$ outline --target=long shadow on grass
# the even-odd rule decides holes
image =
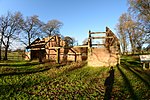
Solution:
[[[13,67],[17,67],[28,66],[41,64],[38,62],[26,62],[28,63],[20,64],[22,63],[18,64],[12,63],[14,64],[4,63],[0,64],[0,66],[6,66]]]
[[[134,91],[130,83],[130,82],[124,73],[120,68],[119,65],[117,67],[124,80],[124,84],[128,89],[131,95],[131,98],[134,100],[138,100],[138,99],[135,93],[134,92]]]
[[[37,87],[32,87],[35,86],[41,85],[41,83],[45,83],[45,84],[52,79],[56,78],[54,77],[38,77],[38,76],[32,80],[32,78],[30,79],[21,81],[21,79],[17,84],[7,85],[0,85],[0,96],[2,96],[2,99],[7,99],[6,97],[10,98],[8,97],[8,93],[10,97],[11,95],[12,97],[16,95],[15,94],[19,93],[22,92],[20,93],[24,93],[30,96],[29,97],[31,96],[29,95],[38,95],[38,93],[33,93],[29,91],[28,92],[28,87],[29,89],[32,88],[33,90]],[[82,65],[83,66],[72,68],[71,67],[68,71],[66,68],[64,70],[62,73],[62,74],[58,74],[57,78],[58,77],[59,77],[63,74],[64,74],[63,72],[68,72],[69,71],[71,70],[71,71],[76,69],[81,68],[84,66]],[[19,94],[20,96],[23,94]],[[44,71],[43,69],[42,71]],[[40,90],[39,88],[38,90]],[[59,68],[58,69],[59,71]]]
[[[15,95],[16,96],[15,94],[17,94],[21,92],[21,93],[30,94],[25,90],[23,89],[27,89],[32,86],[36,84],[38,84],[47,80],[48,79],[50,78],[47,77],[39,77],[33,80],[31,79],[25,80],[27,79],[23,80],[19,80],[22,82],[19,82],[16,84],[7,85],[10,83],[6,83],[6,85],[0,85],[0,96],[2,100],[9,100],[10,98],[8,97],[15,97],[16,99]],[[17,95],[19,96],[23,95],[21,94]]]
[[[146,70],[143,70],[143,68],[139,69],[141,70],[134,68],[132,68],[133,70],[140,74],[143,74],[147,76],[147,80],[148,78],[150,82],[149,76],[150,78],[150,71]]]
[[[111,98],[111,94],[113,86],[114,80],[114,70],[112,66],[109,72],[109,75],[106,79],[104,85],[106,87],[105,91],[104,100],[110,100]]]
[[[37,72],[42,72],[46,71],[50,69],[50,67],[47,67],[43,69],[38,69],[30,71],[19,72],[15,72],[7,73],[0,74],[0,77],[5,76],[18,75],[24,74],[24,75],[28,74],[39,73]]]
[[[145,85],[149,87],[147,88],[150,88],[150,83],[140,75],[140,73],[135,70],[133,70],[135,69],[128,66],[130,65],[126,65],[126,64],[121,67],[123,67],[127,70],[131,72],[138,78],[143,82],[144,82]]]
[[[143,75],[142,74],[146,75],[148,80],[150,76],[150,71],[147,71],[143,70],[143,68],[141,64],[139,59],[128,60],[124,59],[121,61],[121,65],[125,65],[123,67],[128,70],[129,70],[129,66],[130,68],[131,69],[140,76],[141,76]],[[141,74],[141,75],[140,75],[140,74]]]

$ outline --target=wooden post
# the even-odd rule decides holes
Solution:
[[[42,63],[42,54],[41,49],[40,47],[39,54],[39,62]]]
[[[91,48],[91,40],[92,42],[91,37],[91,31],[89,29],[89,33],[88,44],[88,48]]]
[[[60,47],[60,38],[61,37],[57,36],[57,46]]]
[[[60,48],[57,48],[56,51],[56,63],[60,63]]]
[[[89,33],[88,44],[88,50],[89,54],[91,54],[91,50],[92,42],[91,35],[91,31],[89,29]]]
[[[75,61],[76,63],[77,56],[75,52]]]

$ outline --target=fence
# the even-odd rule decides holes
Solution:
[[[8,58],[7,56],[8,60],[24,60],[24,57],[22,56],[8,56]],[[4,58],[2,55],[2,60]]]
[[[8,52],[7,56],[8,60],[24,60],[23,51],[22,53],[18,52]],[[4,52],[2,52],[2,61],[4,58]]]

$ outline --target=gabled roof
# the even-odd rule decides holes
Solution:
[[[40,38],[38,38],[34,40],[30,45],[31,46],[27,46],[26,49],[35,48],[42,48],[44,46],[45,42],[45,40],[40,40]]]
[[[48,41],[46,41],[44,37],[42,40],[39,38],[35,39],[30,45],[31,46],[27,46],[26,49],[36,48],[40,48],[45,49],[45,45],[49,42],[56,36],[58,35],[54,35],[50,37]],[[46,36],[46,38],[47,38],[47,37]]]
[[[36,43],[40,41],[40,38],[38,38],[34,40],[31,44],[31,45]]]

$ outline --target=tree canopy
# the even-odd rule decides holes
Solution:
[[[142,50],[142,46],[146,43],[150,43],[150,11],[150,5],[149,0],[128,0],[129,6],[129,12],[127,13],[123,13],[120,17],[116,27],[120,41],[123,53],[126,52],[128,47],[131,46],[131,49],[132,53],[137,52],[138,50],[138,52]]]
[[[42,29],[44,33],[46,33],[47,36],[51,36],[55,34],[59,34],[60,33],[60,29],[63,25],[64,24],[60,21],[55,19],[51,20],[50,20],[45,24],[43,25]]]
[[[28,16],[24,18],[22,14],[19,12],[9,12],[5,15],[0,16],[0,61],[1,59],[1,51],[3,46],[5,49],[5,53],[4,60],[7,60],[7,55],[8,49],[10,46],[13,40],[18,40],[27,46],[31,46],[29,45],[33,42],[32,41],[39,37],[42,37],[44,34],[42,33],[46,33],[46,37],[47,36],[50,36],[54,34],[60,34],[60,29],[63,25],[63,23],[61,21],[57,20],[51,20],[49,21],[45,24],[41,21],[37,15],[29,16]]]

